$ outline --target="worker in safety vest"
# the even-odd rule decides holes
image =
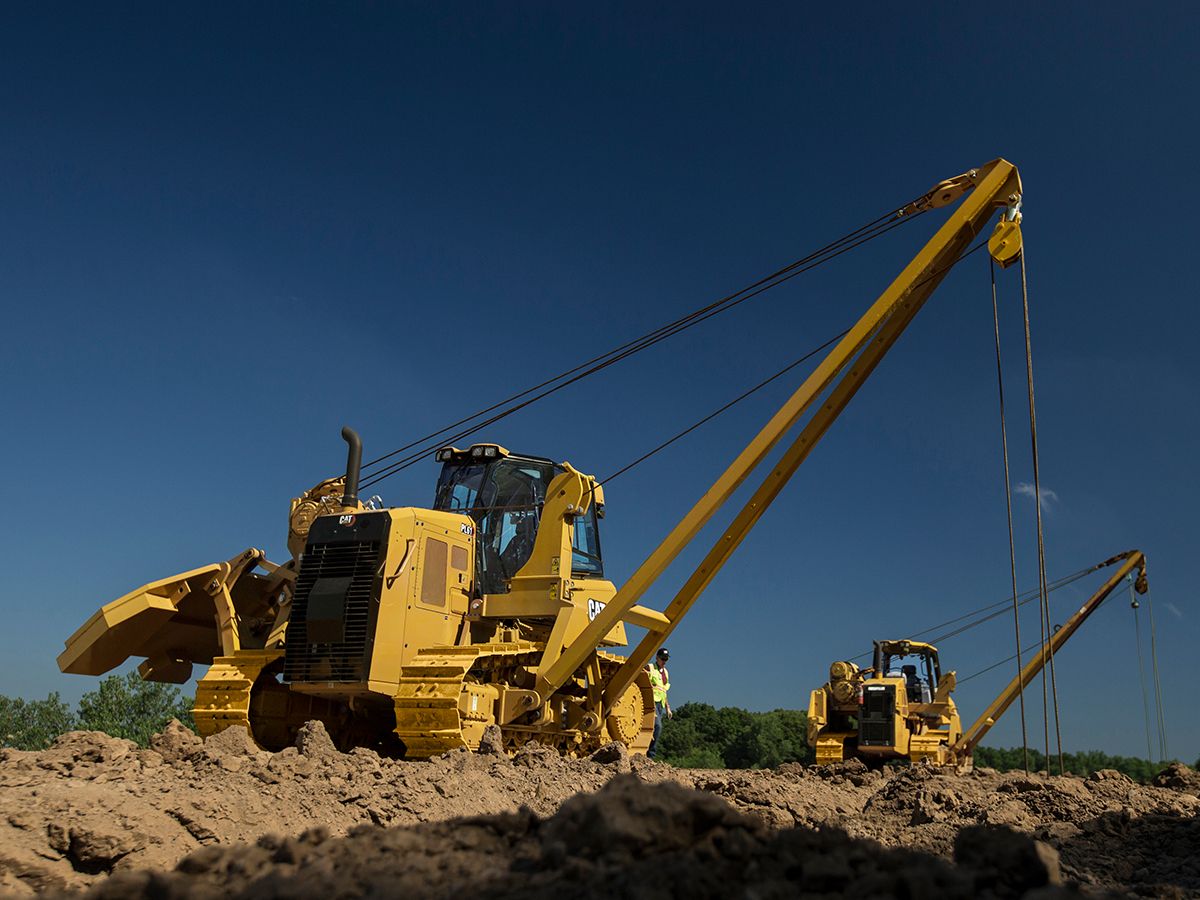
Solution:
[[[669,651],[664,647],[657,651],[654,663],[648,667],[656,713],[652,739],[646,754],[652,760],[655,756],[657,742],[661,731],[663,715],[671,719],[672,714],[667,695],[670,687],[669,676],[666,666],[669,656]]]

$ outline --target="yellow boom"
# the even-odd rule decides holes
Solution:
[[[945,205],[965,194],[965,200],[831,352],[825,358],[579,636],[546,668],[539,671],[535,691],[544,700],[567,681],[608,631],[622,621],[664,571],[796,423],[816,407],[810,420],[657,620],[642,616],[649,632],[605,686],[604,709],[610,708],[681,620],[915,316],[930,295],[998,208],[1011,209],[989,243],[989,252],[1002,266],[1013,262],[1020,254],[1019,208],[1022,185],[1015,165],[1000,159],[941,183],[906,212]],[[828,397],[818,405],[817,400],[828,390]]]
[[[1045,652],[1040,649],[1023,669],[991,703],[974,723],[951,748],[951,754],[961,760],[965,760],[999,718],[1015,700],[1022,689],[1036,677],[1048,660],[1078,629],[1131,572],[1138,570],[1134,588],[1142,595],[1147,591],[1146,562],[1143,552],[1132,550],[1113,557],[1100,565],[1107,566],[1123,560],[1122,564],[1104,584],[1056,631],[1048,642]]]

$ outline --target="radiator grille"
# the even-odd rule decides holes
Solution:
[[[302,558],[286,637],[284,679],[290,682],[359,682],[367,680],[374,634],[376,611],[373,590],[381,546],[379,541],[357,541],[348,543],[309,543]]]
[[[865,690],[859,725],[859,746],[890,746],[894,744],[895,706],[895,689],[891,684]]]

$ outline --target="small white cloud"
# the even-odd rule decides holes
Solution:
[[[1043,511],[1049,510],[1050,504],[1056,504],[1060,501],[1056,492],[1047,488],[1041,488],[1040,493],[1040,505]],[[1033,484],[1023,482],[1019,482],[1014,489],[1014,493],[1020,495],[1029,497],[1031,500],[1035,495],[1035,489]]]
[[[1168,610],[1180,619],[1184,618],[1183,614],[1172,602],[1167,602],[1166,605]]]

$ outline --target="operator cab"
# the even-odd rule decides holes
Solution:
[[[447,448],[437,451],[436,459],[443,464],[437,487],[433,509],[468,515],[476,524],[476,590],[478,594],[499,594],[508,592],[508,582],[528,560],[533,548],[548,487],[553,478],[566,470],[550,459],[514,454],[496,444],[477,444],[465,450]],[[604,576],[598,531],[599,510],[594,502],[586,514],[575,520],[571,571],[574,577],[599,578]]]
[[[913,641],[875,641],[874,670],[877,677],[899,678],[904,680],[909,703],[928,704],[932,702],[941,675],[937,649],[931,645]]]

